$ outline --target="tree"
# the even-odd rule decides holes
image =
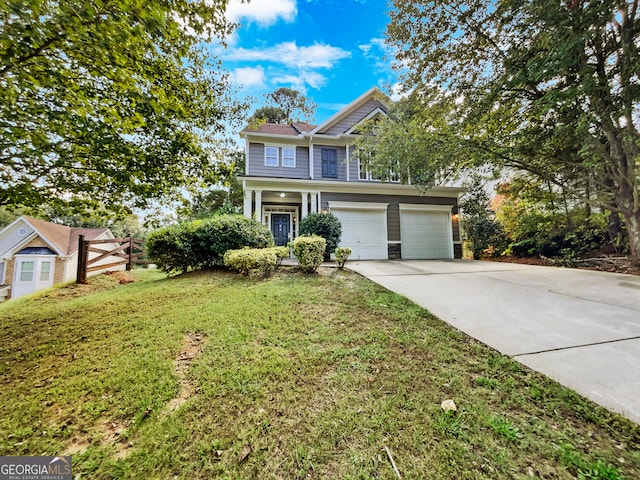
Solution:
[[[465,185],[468,189],[461,201],[460,206],[462,210],[462,228],[465,238],[469,243],[472,250],[474,259],[480,259],[485,251],[490,247],[495,247],[500,248],[504,241],[504,231],[500,222],[495,218],[495,214],[490,207],[490,201],[489,196],[484,187],[484,183],[479,175],[474,175]]]
[[[214,59],[206,57],[201,41],[222,38],[232,30],[224,16],[227,0],[198,1],[178,0],[170,3],[154,0],[142,3],[117,0],[108,2],[67,0],[51,2],[40,0],[0,0],[0,150],[0,205],[35,205],[65,202],[77,209],[99,204],[111,209],[146,206],[151,201],[175,194],[186,184],[208,173],[211,167],[207,151],[228,122],[234,122],[243,107],[230,98],[226,77]]]
[[[640,67],[638,0],[587,0],[522,2],[507,0],[469,2],[465,0],[437,0],[429,3],[396,1],[387,30],[388,42],[396,48],[396,59],[408,68],[404,86],[414,89],[414,103],[421,107],[432,93],[434,82],[441,85],[440,101],[450,107],[456,118],[449,116],[442,137],[444,146],[462,150],[465,161],[479,163],[487,161],[528,171],[574,194],[585,202],[621,214],[627,229],[632,261],[640,264],[640,83],[637,76]],[[433,130],[428,137],[438,138]]]
[[[265,95],[266,100],[271,104],[260,108],[255,111],[250,120],[250,124],[255,123],[264,122],[285,124],[304,121],[312,121],[315,109],[317,105],[298,91],[287,87],[283,87]]]

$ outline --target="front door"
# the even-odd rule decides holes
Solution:
[[[289,214],[271,214],[271,230],[273,234],[276,246],[286,246],[289,241],[290,227],[291,218]]]
[[[25,256],[15,256],[14,280],[12,285],[11,298],[17,298],[53,285],[55,262],[55,257],[51,256],[23,255]]]

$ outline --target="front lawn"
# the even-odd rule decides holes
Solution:
[[[284,268],[269,280],[250,279],[220,272],[194,273],[170,279],[155,271],[135,271],[136,282],[120,285],[116,276],[99,276],[85,286],[67,285],[33,299],[20,299],[0,305],[0,455],[73,454],[74,472],[83,478],[236,479],[396,479],[389,452],[403,478],[423,479],[574,478],[640,478],[640,428],[454,330],[419,307],[349,272],[328,269],[309,277]],[[450,398],[457,404],[457,413],[444,413],[440,403]]]

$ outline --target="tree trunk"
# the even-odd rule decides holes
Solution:
[[[631,262],[633,266],[640,266],[640,208],[628,213],[626,211],[624,217],[629,239]]]

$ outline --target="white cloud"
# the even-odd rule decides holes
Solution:
[[[299,46],[295,42],[284,42],[271,47],[247,49],[243,48],[237,48],[230,51],[226,58],[230,60],[241,61],[267,61],[285,64],[290,67],[301,68],[331,68],[335,62],[347,57],[352,56],[350,52],[341,49],[330,45],[316,44],[309,46]]]
[[[326,84],[326,77],[316,72],[310,71],[304,71],[294,75],[287,75],[277,76],[273,78],[273,84],[286,85],[299,91],[306,96],[307,93],[307,86],[317,90]]]
[[[251,0],[250,2],[238,0],[230,0],[227,6],[226,14],[228,19],[234,22],[238,22],[242,21],[255,22],[262,26],[266,27],[274,24],[279,20],[290,22],[294,21],[297,14],[297,5],[296,0]]]
[[[261,87],[265,86],[266,76],[263,67],[259,66],[260,67],[247,67],[235,69],[232,73],[232,78],[235,84],[239,84],[245,87]]]

